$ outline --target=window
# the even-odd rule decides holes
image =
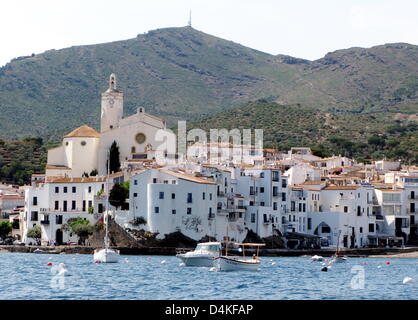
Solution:
[[[76,201],[73,200],[72,203],[72,210],[75,210],[76,208]]]
[[[176,210],[174,208],[172,211],[172,214],[176,214]]]
[[[175,193],[172,193],[171,196],[172,199],[175,199]]]
[[[312,229],[312,218],[308,218],[307,225],[307,229],[310,230]]]
[[[136,180],[134,180],[134,185],[137,185],[138,183],[138,181]]]
[[[92,205],[92,201],[90,199],[88,202],[88,208],[90,208],[94,205]]]
[[[359,229],[360,234],[361,233],[363,233],[363,228],[361,226]]]
[[[63,216],[61,215],[57,215],[56,218],[56,224],[58,225],[62,224],[63,220]]]
[[[159,192],[159,199],[164,199],[164,192]]]
[[[37,197],[33,197],[33,205],[36,206],[37,204]]]
[[[187,203],[192,203],[192,193],[188,193],[187,198]]]
[[[157,179],[155,178],[153,178],[153,183],[157,183]]]
[[[273,210],[277,210],[277,202],[273,202]]]
[[[286,201],[286,193],[283,192],[282,195],[282,201]]]
[[[357,208],[357,216],[361,216],[362,215],[361,211],[361,207],[359,205]]]
[[[328,226],[323,225],[322,228],[322,233],[330,233],[331,231],[330,227]]]
[[[187,208],[187,213],[188,215],[192,214],[192,208],[188,207],[190,208]]]
[[[55,201],[54,210],[58,210],[59,208],[59,201]]]
[[[82,210],[83,212],[86,211],[86,200],[83,200],[82,205]]]
[[[260,174],[260,178],[264,178],[264,172],[261,172]]]
[[[137,193],[133,193],[133,197],[137,197],[139,195]]]
[[[265,202],[260,202],[260,206],[265,206]]]
[[[278,196],[278,188],[279,187],[275,186],[273,188],[273,196]]]
[[[91,193],[92,189],[92,187],[90,185],[88,188],[88,193]]]
[[[98,205],[98,213],[103,213],[103,205],[104,204],[100,203]]]
[[[202,195],[202,199],[205,200],[205,192],[203,192]]]
[[[252,213],[251,216],[251,223],[255,223],[255,213]]]
[[[287,186],[287,180],[286,179],[282,179],[282,188],[286,188]]]
[[[38,212],[36,211],[32,211],[31,214],[31,221],[38,221]]]
[[[260,187],[260,193],[264,193],[264,187]]]
[[[303,212],[306,212],[306,204],[304,202],[303,207]]]
[[[254,206],[254,201],[250,201],[249,204],[250,206]]]
[[[344,206],[344,213],[347,213],[348,211],[348,207],[346,206]]]
[[[168,180],[164,180],[163,182],[164,184],[168,184]]]
[[[59,187],[55,187],[55,193],[59,193]]]
[[[74,185],[72,188],[72,193],[76,193],[76,188]]]
[[[250,193],[249,191],[250,195],[254,195],[254,187],[252,186],[250,186]]]
[[[67,193],[68,189],[69,188],[65,186],[64,188],[63,186],[63,192],[66,193]]]
[[[277,171],[272,171],[272,181],[279,181],[279,172]]]
[[[376,225],[372,224],[369,224],[369,232],[374,232],[374,228],[375,230],[374,226]]]
[[[66,212],[67,210],[67,201],[63,201],[63,211]]]
[[[154,213],[159,213],[159,207],[154,207]]]

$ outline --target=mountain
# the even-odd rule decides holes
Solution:
[[[410,117],[418,112],[418,47],[410,44],[389,44],[368,49],[354,48],[329,53],[322,59],[311,61],[280,55],[275,56],[206,34],[190,27],[160,29],[141,34],[132,39],[88,46],[77,46],[60,50],[49,50],[42,54],[16,58],[0,69],[0,138],[21,138],[29,136],[41,136],[55,140],[63,134],[84,123],[98,129],[100,113],[100,95],[107,87],[108,76],[113,72],[118,76],[118,85],[125,94],[125,114],[132,114],[138,106],[143,106],[148,112],[163,117],[172,126],[177,119],[195,119],[262,98],[282,104],[296,104],[334,113],[349,112],[355,113],[394,112]]]
[[[397,114],[380,112],[359,114],[351,113],[340,113],[334,114],[310,107],[304,107],[300,105],[281,105],[261,99],[228,110],[222,111],[187,124],[187,129],[199,128],[209,132],[210,128],[243,129],[263,129],[264,147],[273,147],[284,152],[295,146],[310,146],[319,156],[344,155],[360,159],[380,159],[384,157],[391,159],[400,159],[407,163],[418,163],[418,125],[416,121],[398,117]]]

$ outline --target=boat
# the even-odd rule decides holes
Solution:
[[[120,253],[119,250],[110,248],[109,244],[108,229],[108,211],[106,211],[104,215],[105,234],[104,243],[104,248],[96,249],[95,248],[94,255],[94,262],[99,263],[114,263],[118,262]]]
[[[316,262],[323,261],[324,259],[323,257],[318,255],[315,255],[311,257],[311,262]]]
[[[257,271],[259,268],[261,262],[259,258],[259,248],[266,245],[263,243],[243,243],[227,242],[227,243],[232,243],[239,246],[242,246],[242,257],[238,256],[228,256],[227,245],[225,254],[218,257],[213,260],[213,267],[218,271]],[[245,247],[257,247],[257,252],[253,256],[245,257]]]
[[[177,258],[181,259],[185,266],[208,267],[212,267],[212,263],[214,258],[219,257],[221,253],[221,242],[206,242],[204,243],[199,243],[193,251],[186,252],[184,253],[179,251],[176,255]]]
[[[337,246],[335,254],[332,257],[330,263],[342,263],[347,261],[347,258],[342,255],[339,250],[339,241],[341,233],[341,229],[339,232],[337,243]]]
[[[114,263],[118,262],[120,253],[119,250],[110,248],[109,244],[108,227],[108,221],[109,211],[108,207],[109,203],[109,187],[107,182],[106,185],[108,190],[107,194],[106,205],[106,209],[103,217],[105,229],[104,248],[95,249],[93,258],[95,263]],[[108,159],[108,172],[107,181],[109,180],[109,156]]]

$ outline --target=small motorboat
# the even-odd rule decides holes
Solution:
[[[315,255],[311,257],[311,262],[317,262],[324,261],[324,258],[323,257],[318,255]]]
[[[213,260],[213,267],[218,271],[258,271],[261,262],[259,258],[259,247],[266,245],[262,243],[233,243],[236,245],[242,246],[243,257],[237,256],[227,256],[227,245],[226,247],[226,251],[225,255],[221,255]],[[245,247],[257,247],[257,253],[252,256],[248,257],[245,256]]]
[[[213,259],[219,257],[221,253],[221,242],[207,242],[203,243],[198,243],[194,251],[184,252],[178,252],[176,255],[177,258],[181,259],[185,266],[210,267],[212,266]]]
[[[38,248],[34,250],[33,253],[42,254],[44,254],[49,253],[41,249]]]

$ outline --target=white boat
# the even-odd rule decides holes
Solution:
[[[98,263],[114,263],[118,262],[119,258],[119,250],[112,249],[108,248],[103,248],[105,249],[96,249],[94,252],[94,261]]]
[[[324,261],[324,258],[323,257],[318,255],[315,255],[311,257],[311,261],[314,262]]]
[[[177,258],[181,259],[185,266],[210,267],[212,267],[213,263],[213,259],[219,257],[221,253],[221,242],[207,242],[203,243],[198,243],[194,251],[184,253],[180,253],[176,254]]]
[[[226,254],[218,257],[213,260],[213,267],[218,271],[258,271],[261,262],[258,255],[259,247],[263,246],[266,244],[254,243],[234,243],[234,244],[242,246],[243,257],[235,256],[227,256],[227,246],[226,249]],[[248,257],[245,256],[245,249],[246,245],[248,247],[257,247],[257,253],[252,256]]]
[[[109,245],[108,226],[108,220],[109,212],[108,208],[110,191],[109,188],[108,183],[106,183],[107,191],[106,209],[103,217],[105,229],[104,248],[94,250],[94,262],[99,263],[114,263],[118,262],[119,258],[119,250],[111,249]],[[110,164],[109,155],[109,151],[108,154],[108,175],[109,173],[109,162]],[[107,181],[109,180],[109,176],[107,176]]]

